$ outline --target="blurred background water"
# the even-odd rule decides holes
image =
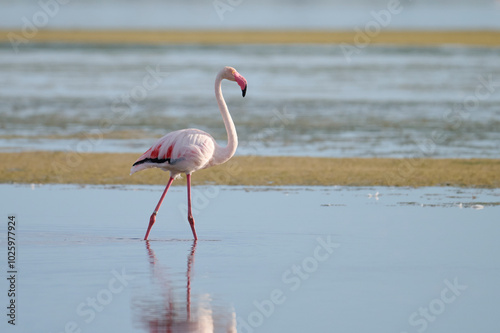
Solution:
[[[407,47],[373,46],[365,49],[347,62],[339,45],[264,45],[212,46],[186,45],[147,46],[69,45],[28,45],[14,57],[10,45],[0,45],[0,126],[3,137],[0,143],[1,150],[35,149],[74,150],[80,140],[92,140],[92,144],[84,151],[141,151],[150,146],[153,138],[180,128],[195,127],[211,132],[222,143],[226,138],[225,129],[214,97],[213,84],[216,72],[224,65],[235,66],[249,81],[247,96],[242,100],[238,87],[228,82],[223,84],[223,92],[236,125],[240,139],[238,154],[338,156],[372,156],[399,157],[423,154],[428,157],[498,157],[500,137],[500,49],[450,46],[434,47]],[[430,140],[436,144],[422,149]],[[144,82],[152,87],[146,91]],[[107,140],[99,140],[105,133]]]
[[[500,49],[496,47],[470,47],[445,45],[433,47],[368,45],[347,57],[340,45],[156,45],[105,45],[52,43],[38,44],[31,41],[21,45],[17,54],[9,43],[0,44],[0,150],[80,150],[84,152],[139,152],[148,148],[154,139],[172,130],[194,126],[208,131],[222,143],[227,137],[213,94],[213,80],[218,70],[225,65],[236,67],[249,81],[248,96],[242,100],[237,88],[225,82],[223,90],[241,139],[237,154],[384,157],[498,157],[500,150]],[[337,29],[352,31],[373,19],[372,12],[387,10],[389,2],[380,0],[332,1],[192,1],[73,1],[63,5],[55,2],[10,1],[0,0],[0,28],[18,30],[48,3],[54,14],[43,28],[62,29],[97,29]],[[401,1],[399,12],[385,29],[500,29],[500,2],[491,0],[467,1]],[[144,93],[144,82],[155,85]]]
[[[337,0],[276,0],[271,2],[263,0],[171,0],[167,1],[157,0],[147,0],[139,2],[131,0],[88,0],[84,1],[74,0],[60,6],[60,12],[51,19],[46,27],[53,28],[124,28],[161,29],[170,28],[190,29],[209,28],[222,29],[247,28],[320,29],[351,29],[356,25],[363,25],[372,18],[370,12],[386,9],[391,0],[355,0],[351,1]],[[403,10],[392,18],[390,28],[429,29],[500,29],[500,2],[496,0],[402,0],[398,2]],[[20,27],[22,15],[29,17],[41,8],[37,1],[23,0],[0,0],[0,27],[6,28]],[[41,1],[46,4],[51,1]]]

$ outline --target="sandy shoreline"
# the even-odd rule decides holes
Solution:
[[[186,30],[179,31],[171,30],[158,31],[150,30],[39,30],[35,33],[28,33],[21,31],[14,31],[0,30],[0,42],[13,43],[21,46],[31,41],[36,42],[99,43],[108,43],[125,44],[129,43],[146,44],[236,44],[269,43],[286,44],[301,43],[334,44],[347,43],[352,45],[385,44],[426,46],[448,44],[478,46],[500,46],[500,31],[477,30],[451,31],[430,30],[410,31],[383,30],[379,33],[371,36],[363,32],[349,31],[300,31],[294,30],[286,31],[272,30],[266,31],[262,30],[246,31]]]
[[[500,159],[403,159],[381,158],[332,158],[237,156],[232,158],[227,164],[196,172],[193,177],[193,183],[197,185],[208,185],[212,184],[261,186],[288,185],[329,186],[333,185],[354,186],[442,186],[500,188]],[[20,153],[0,153],[0,183],[109,184],[165,184],[169,175],[157,169],[148,170],[129,176],[130,167],[139,154],[121,153],[114,154],[84,153],[75,153],[35,151]],[[186,181],[176,181],[175,185],[182,185]]]

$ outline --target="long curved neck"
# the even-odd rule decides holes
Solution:
[[[221,91],[222,71],[217,76],[215,82],[215,94],[216,98],[224,123],[228,138],[226,147],[218,147],[214,157],[214,164],[221,164],[225,162],[231,158],[234,154],[238,145],[238,141],[236,129],[231,116],[229,112]]]

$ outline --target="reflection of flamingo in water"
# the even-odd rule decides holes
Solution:
[[[146,241],[146,246],[148,253],[151,269],[156,282],[159,282],[162,293],[162,298],[160,306],[156,306],[149,300],[154,298],[159,295],[152,295],[148,297],[147,306],[142,306],[144,311],[141,315],[141,321],[145,323],[149,332],[156,333],[162,332],[169,333],[186,333],[223,332],[232,333],[236,332],[236,324],[235,315],[233,311],[220,312],[220,307],[211,307],[209,296],[201,297],[199,301],[193,303],[194,308],[192,311],[191,292],[191,285],[192,273],[196,248],[196,241],[194,241],[189,254],[187,262],[186,281],[186,301],[185,312],[179,305],[175,298],[175,291],[176,287],[170,282],[165,268],[160,265],[151,246],[149,241]]]
[[[147,240],[151,229],[156,220],[156,216],[164,198],[173,180],[182,173],[186,173],[188,202],[188,219],[195,241],[197,238],[194,220],[191,209],[191,173],[198,170],[224,163],[230,159],[235,153],[238,143],[236,130],[221,91],[221,80],[226,79],[232,81],[236,81],[242,90],[243,97],[245,96],[247,87],[247,80],[231,67],[224,67],[217,75],[215,83],[215,93],[218,105],[224,122],[228,137],[228,142],[226,147],[219,146],[211,135],[198,129],[185,129],[172,132],[162,137],[134,163],[131,169],[131,174],[147,168],[157,167],[165,171],[170,171],[170,178],[162,195],[150,219],[149,225],[144,239]]]

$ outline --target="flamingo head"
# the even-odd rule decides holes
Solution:
[[[247,88],[247,83],[246,79],[233,68],[231,67],[225,67],[224,70],[225,78],[231,81],[235,81],[240,87],[242,91],[242,96],[245,97]]]

